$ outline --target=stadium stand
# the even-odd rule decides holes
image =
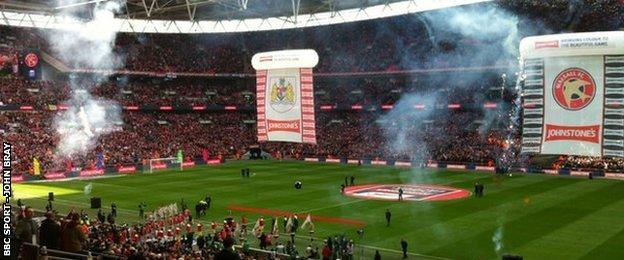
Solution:
[[[486,45],[471,38],[453,42],[439,42],[437,46],[422,37],[427,29],[418,16],[401,16],[384,20],[336,25],[322,28],[249,33],[233,35],[196,35],[122,34],[117,38],[115,52],[125,57],[125,73],[118,73],[92,89],[93,95],[112,99],[124,108],[120,129],[100,139],[95,150],[81,158],[71,158],[71,162],[57,162],[53,157],[58,138],[52,127],[54,113],[70,95],[69,79],[63,77],[41,81],[28,81],[6,72],[0,78],[0,104],[16,108],[0,111],[0,128],[2,139],[14,144],[16,157],[15,174],[33,174],[32,158],[39,158],[44,172],[63,171],[67,165],[83,169],[95,168],[95,153],[103,153],[107,167],[134,165],[139,167],[152,158],[175,156],[174,146],[184,150],[188,161],[201,159],[206,149],[212,157],[240,158],[255,141],[254,86],[253,70],[248,63],[254,53],[278,48],[314,48],[323,58],[316,70],[322,77],[316,78],[317,135],[322,137],[317,145],[270,143],[261,145],[264,150],[287,158],[300,159],[309,156],[332,158],[381,158],[387,160],[409,160],[423,149],[430,151],[427,161],[465,163],[493,166],[501,148],[514,144],[505,143],[508,132],[492,118],[492,128],[481,132],[482,119],[491,113],[508,113],[507,105],[516,97],[507,93],[499,94],[498,90],[502,84],[499,67],[508,68],[513,60],[498,60],[495,53],[476,62],[427,61],[427,52],[434,50],[469,56],[472,47]],[[63,232],[79,227],[88,239],[86,244],[77,250],[52,246],[48,248],[76,252],[86,256],[87,252],[120,258],[149,259],[194,259],[216,254],[225,238],[207,237],[198,252],[179,240],[171,239],[181,234],[167,232],[162,224],[151,220],[133,226],[105,223],[72,211],[57,221]],[[500,3],[503,7],[527,15],[527,23],[538,21],[554,31],[585,31],[608,30],[624,23],[616,0],[588,2],[591,8],[584,10],[567,10],[561,1],[523,1],[505,0]],[[423,122],[403,131],[419,143],[400,153],[394,152],[378,121],[387,113],[382,106],[394,106],[402,93],[421,93],[434,89],[446,97],[442,107],[426,108],[433,110]],[[37,48],[46,52],[49,48],[41,36],[54,31],[7,27],[0,27],[0,56],[11,57],[25,48]],[[561,156],[552,166],[576,169],[595,168],[624,172],[624,159]],[[457,68],[483,68],[492,74],[477,84],[457,82],[459,89],[441,85],[439,78],[458,73]],[[472,100],[472,92],[489,92],[488,100]],[[155,73],[160,76],[136,76],[126,71]],[[500,105],[491,111],[482,108],[486,102]],[[242,247],[237,253],[243,258],[253,254]],[[291,254],[295,249],[286,245],[280,254]],[[168,73],[192,73],[189,77],[168,75]],[[19,225],[30,217],[21,212]],[[370,73],[375,77],[360,77],[357,73]],[[424,70],[422,74],[413,74],[409,70]],[[163,111],[162,106],[172,106],[172,111]],[[458,108],[447,108],[447,104],[458,104]],[[234,106],[236,110],[226,111],[225,106]],[[192,107],[207,107],[195,112]],[[444,137],[438,137],[437,132],[447,133]],[[305,254],[319,254],[308,249]],[[183,220],[177,225],[184,230]]]

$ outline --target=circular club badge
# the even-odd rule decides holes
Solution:
[[[25,56],[24,61],[25,65],[30,68],[33,68],[37,66],[39,61],[39,57],[34,53],[29,53]]]
[[[596,85],[592,76],[586,71],[580,68],[568,68],[557,75],[554,81],[553,88],[553,96],[556,102],[563,108],[567,110],[581,110],[591,103],[596,93]]]

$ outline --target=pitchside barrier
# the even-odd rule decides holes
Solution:
[[[129,165],[115,166],[108,166],[103,169],[90,169],[90,170],[75,168],[68,172],[66,171],[45,172],[40,176],[33,176],[29,174],[25,174],[12,176],[12,182],[16,183],[21,182],[33,181],[42,179],[47,180],[60,180],[70,178],[90,178],[123,174],[129,174],[142,173],[144,167],[148,167],[147,165],[137,164],[127,164]],[[217,159],[212,159],[205,161],[201,159],[198,159],[190,162],[184,162],[183,166],[185,169],[194,167],[198,165],[214,165],[221,164],[221,161]],[[163,165],[164,169],[179,169],[179,164],[174,164],[168,163]]]
[[[303,159],[305,162],[328,163],[332,163],[350,165],[361,165],[388,166],[408,168],[422,168],[468,170],[491,172],[495,172],[495,167],[489,166],[478,165],[474,163],[458,163],[436,162],[430,162],[426,164],[421,164],[416,162],[387,160],[359,159],[315,157],[308,157]],[[142,165],[138,164],[136,165],[127,165],[115,167],[109,166],[104,169],[86,170],[81,170],[75,169],[70,172],[46,172],[39,176],[33,176],[29,174],[16,175],[12,176],[12,182],[18,183],[39,180],[60,180],[68,178],[87,178],[125,174],[142,173]],[[513,168],[512,171],[517,172],[571,176],[588,176],[590,172],[595,177],[602,177],[612,179],[624,179],[624,173],[614,172],[605,172],[599,169],[546,169],[533,166],[526,168]],[[190,168],[199,165],[216,165],[221,163],[221,160],[213,159],[206,161],[199,159],[192,162],[185,162],[184,168]],[[170,165],[166,164],[167,169],[179,169],[179,164]]]
[[[431,162],[424,164],[416,162],[405,161],[385,160],[361,159],[336,158],[316,157],[308,157],[303,160],[307,162],[328,163],[333,163],[349,165],[358,164],[365,165],[402,167],[409,168],[426,168],[445,169],[468,170],[492,172],[496,171],[495,167],[480,165],[473,163],[458,163],[436,162]],[[587,177],[591,172],[594,177],[601,177],[613,179],[624,179],[624,173],[610,172],[605,172],[599,169],[570,169],[566,168],[558,169],[544,169],[537,167],[530,167],[526,168],[513,168],[512,171],[517,172],[554,175],[575,176],[583,176]]]

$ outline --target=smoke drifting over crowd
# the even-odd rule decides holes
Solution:
[[[426,32],[433,48],[426,59],[432,63],[445,62],[451,67],[460,67],[452,64],[493,64],[507,66],[516,61],[518,56],[518,45],[521,38],[518,17],[492,5],[448,9],[425,13],[421,18]],[[488,83],[486,79],[492,77],[492,72],[482,73],[450,73],[433,84],[434,89],[427,94],[417,93],[406,93],[399,100],[392,111],[382,116],[379,122],[390,149],[400,154],[408,154],[413,162],[425,163],[429,156],[426,140],[410,136],[424,131],[424,127],[432,127],[434,131],[427,131],[428,134],[436,133],[436,138],[446,138],[444,129],[437,129],[433,120],[443,117],[448,113],[447,104],[451,103],[450,97],[457,91],[477,84],[483,86]],[[515,125],[513,115],[504,111],[511,110],[500,101],[496,109],[486,109],[481,112],[483,116],[480,126],[477,130],[486,138],[485,134],[496,124]],[[497,221],[498,227],[492,237],[495,252],[500,255],[503,245],[504,229],[502,225],[503,213]],[[411,180],[403,180],[407,182],[427,182],[428,173],[416,171],[411,174]],[[474,93],[472,98],[476,104],[482,104],[487,100],[486,93]],[[431,228],[434,236],[441,236],[447,232],[442,226],[436,226]],[[440,47],[443,42],[451,43],[456,47],[449,51]],[[508,80],[506,76],[499,75],[503,84],[489,87],[504,88],[504,83]],[[516,68],[512,65],[510,70],[503,72],[508,75],[515,75]],[[464,40],[478,42],[477,46],[462,44]],[[448,92],[441,94],[437,93],[437,88],[450,88]],[[426,109],[414,109],[416,104],[424,104]],[[513,138],[517,130],[516,126],[508,138]],[[411,60],[403,60],[409,67]],[[515,153],[507,156],[507,158],[515,157]],[[502,153],[514,153],[509,150]]]
[[[453,8],[424,13],[420,19],[429,35],[425,36],[431,41],[432,50],[425,60],[435,64],[439,62],[446,63],[451,67],[460,67],[453,64],[477,64],[492,63],[503,66],[508,66],[516,60],[518,55],[518,45],[521,37],[518,17],[494,5],[478,5],[469,7]],[[488,84],[485,79],[491,76],[492,72],[472,73],[449,73],[433,86],[450,87],[449,94],[440,95],[434,90],[428,94],[405,93],[395,105],[393,111],[382,116],[381,126],[390,145],[388,148],[400,153],[405,151],[404,147],[421,147],[419,154],[412,154],[412,161],[420,162],[428,157],[427,144],[421,140],[408,137],[410,132],[423,128],[424,119],[430,118],[436,110],[436,106],[426,106],[426,109],[414,109],[414,105],[426,103],[436,104],[445,109],[455,89],[459,89],[477,84],[482,85]],[[485,133],[495,120],[500,119],[497,115],[501,113],[502,102],[497,109],[486,110],[482,112],[484,116],[479,131]],[[486,100],[485,93],[474,93],[473,99],[481,101]],[[449,43],[455,46],[450,50],[439,47],[445,43]],[[403,63],[409,68],[413,61],[404,59]],[[463,44],[466,40],[480,43],[476,45]],[[515,67],[505,73],[512,75],[516,71]],[[440,135],[445,135],[444,131],[436,131]],[[410,117],[415,120],[403,120]],[[397,124],[404,126],[396,128]],[[444,116],[437,113],[437,117]]]
[[[61,158],[71,156],[81,156],[93,149],[99,137],[104,134],[114,131],[116,122],[121,122],[120,107],[113,101],[96,98],[91,95],[90,90],[106,79],[106,75],[84,75],[76,73],[70,75],[71,98],[64,103],[70,107],[58,113],[54,119],[54,126],[60,137],[56,153]],[[46,34],[47,40],[54,54],[73,68],[98,68],[108,70],[118,68],[123,64],[122,59],[113,52],[116,32],[110,25],[115,13],[119,11],[122,4],[122,1],[107,1],[109,2],[95,4],[92,12],[94,17],[88,21],[84,21],[72,16],[72,12],[63,13],[67,18],[74,20],[76,25],[71,30],[63,31],[53,31]],[[72,4],[67,1],[60,1],[60,4]]]

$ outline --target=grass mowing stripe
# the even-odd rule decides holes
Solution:
[[[543,179],[538,182],[525,183],[525,185],[503,191],[509,194],[489,194],[480,199],[473,199],[461,200],[461,204],[457,205],[448,203],[443,205],[438,205],[438,203],[420,204],[422,210],[415,212],[411,212],[401,215],[396,218],[396,223],[409,223],[411,227],[409,231],[402,231],[403,237],[410,238],[418,237],[422,240],[427,241],[442,241],[434,243],[423,243],[415,245],[419,250],[435,255],[444,255],[439,252],[432,252],[432,250],[445,246],[459,238],[465,237],[475,230],[481,227],[479,222],[471,222],[470,216],[496,211],[500,204],[496,203],[492,203],[492,201],[498,201],[499,198],[506,197],[504,201],[511,203],[522,200],[523,195],[513,189],[521,189],[525,192],[534,196],[551,190],[543,188],[550,187],[551,182],[547,179]],[[471,230],[471,232],[460,232],[454,235],[454,229],[445,228],[445,224],[455,222],[463,223],[469,222],[468,226],[462,228]],[[459,211],[445,210],[446,207],[461,208]],[[383,241],[382,234],[378,234],[378,240]],[[382,218],[376,224],[381,225]],[[399,226],[399,230],[405,225]]]
[[[425,240],[440,240],[440,237],[446,237],[443,243],[435,244],[424,244],[420,249],[429,252],[452,246],[456,243],[469,238],[473,234],[490,230],[496,229],[504,223],[509,222],[535,211],[551,207],[559,203],[559,201],[551,199],[554,196],[574,192],[583,186],[584,182],[578,182],[573,185],[561,186],[557,186],[545,192],[535,193],[525,193],[527,197],[523,197],[503,201],[495,207],[479,211],[446,221],[439,222],[432,226],[415,230],[411,235],[418,235]],[[456,230],[468,230],[471,232],[464,232],[452,233]],[[483,250],[493,250],[493,246]],[[472,251],[478,251],[483,249],[476,249]],[[478,202],[483,199],[477,199]],[[438,236],[437,239],[434,235]]]
[[[569,223],[563,227],[548,234],[523,246],[517,250],[525,252],[524,256],[528,258],[540,257],[545,258],[556,258],[577,259],[583,257],[595,248],[603,244],[623,230],[624,230],[624,222],[620,222],[610,221],[613,216],[622,216],[624,212],[624,199],[619,201],[601,209],[599,209],[584,217],[575,221]],[[624,247],[618,247],[620,251],[617,258],[624,259]],[[601,225],[596,223],[610,223],[610,225]]]
[[[624,259],[624,248],[621,246],[624,245],[624,229],[621,229],[619,232],[605,240],[600,246],[596,247],[581,258],[582,259]]]
[[[611,183],[611,185],[603,186],[597,189],[585,193],[581,193],[576,196],[562,198],[555,206],[542,209],[504,223],[504,231],[506,235],[504,241],[504,249],[512,251],[555,230],[560,228],[566,224],[591,213],[591,210],[584,210],[578,209],[573,212],[567,212],[567,214],[559,214],[564,206],[572,206],[578,202],[578,198],[586,198],[586,201],[595,205],[595,208],[601,208],[617,201],[620,198],[602,198],[597,201],[595,196],[612,189],[615,183]],[[469,256],[472,258],[490,258],[496,256],[493,249],[495,246],[492,241],[492,237],[496,231],[496,227],[491,229],[482,231],[448,246],[442,247],[428,253],[436,255],[444,255],[442,253],[448,251],[450,247],[460,247],[469,248],[475,245],[475,241],[490,241],[490,248],[493,250],[484,250],[480,249],[469,252],[472,253],[480,252]],[[528,227],[530,227],[530,232],[526,232]]]

